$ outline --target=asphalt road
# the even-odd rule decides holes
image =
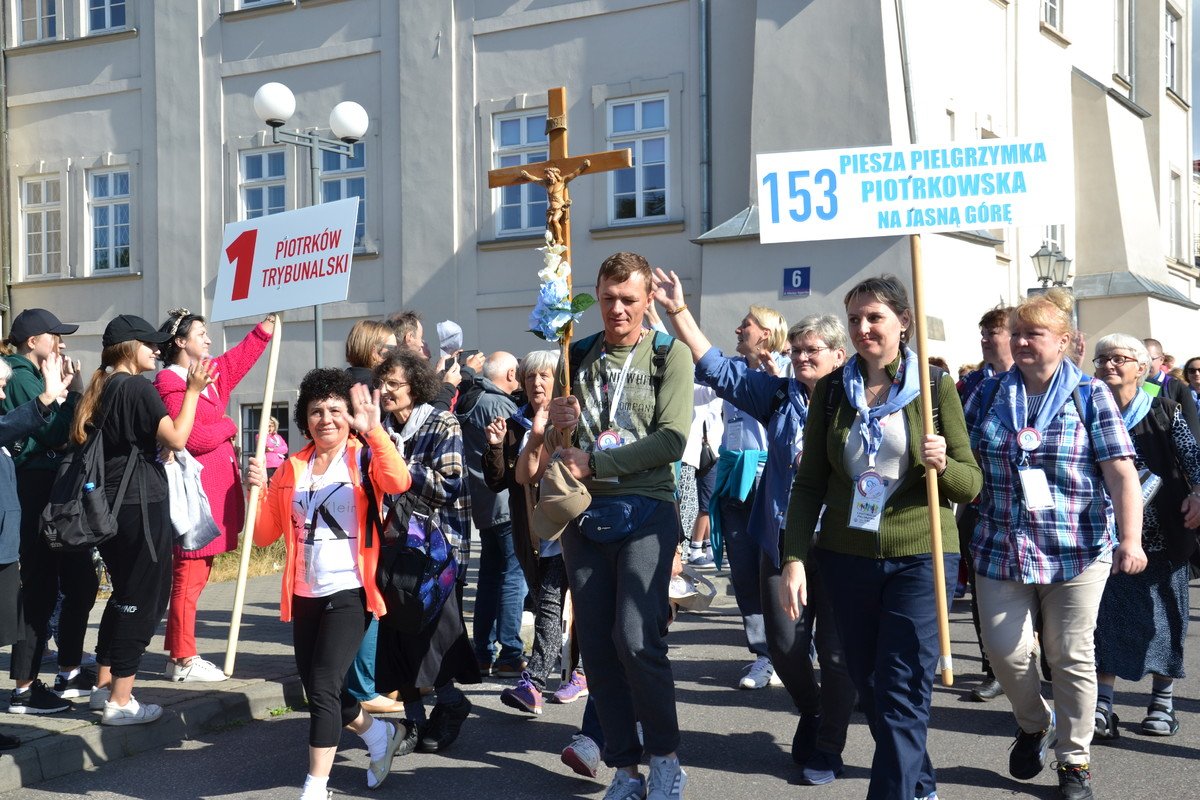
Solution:
[[[748,660],[729,598],[720,598],[720,606],[702,616],[684,615],[670,634],[683,736],[681,756],[690,777],[686,797],[732,800],[786,797],[857,800],[865,796],[872,750],[869,733],[859,714],[851,724],[845,777],[825,787],[800,787],[788,751],[796,720],[783,688],[741,692],[732,688]],[[427,800],[485,798],[601,797],[611,772],[602,771],[600,781],[581,780],[559,763],[558,753],[577,727],[583,705],[549,706],[540,718],[518,715],[498,702],[499,682],[466,688],[476,708],[457,743],[445,754],[414,754],[397,761],[391,776],[377,793],[365,789],[366,752],[357,737],[346,733],[330,782],[335,797],[417,797]],[[307,715],[293,711],[187,741],[166,750],[129,757],[102,767],[0,795],[3,800],[166,798],[189,800],[201,798],[297,798],[305,774]],[[1005,771],[1014,722],[1004,699],[978,705],[966,697],[979,669],[967,607],[959,601],[951,612],[958,686],[936,689],[930,744],[943,800],[1058,797],[1054,776],[1049,769],[1030,783],[1012,780]],[[1093,764],[1097,798],[1148,797],[1157,800],[1200,798],[1200,705],[1189,681],[1177,683],[1176,703],[1183,729],[1172,739],[1149,738],[1136,733],[1150,688],[1147,680],[1137,687],[1118,683],[1117,704],[1123,735],[1117,746],[1095,746]],[[1188,665],[1196,668],[1198,627],[1193,624]],[[1197,621],[1197,602],[1193,599],[1192,621]],[[1193,586],[1193,598],[1200,597],[1200,586]]]

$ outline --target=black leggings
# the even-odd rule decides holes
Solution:
[[[147,503],[147,523],[153,548],[146,540],[140,504],[124,505],[117,512],[118,535],[98,547],[108,570],[113,589],[100,621],[96,656],[99,664],[111,667],[113,678],[135,676],[141,658],[164,615],[169,600],[172,569],[172,531],[169,520],[168,500]]]
[[[345,684],[346,674],[354,660],[371,617],[366,609],[364,589],[360,588],[341,591],[325,597],[312,598],[292,595],[294,653],[297,666],[308,700],[310,715],[309,746],[318,748],[337,747],[342,729],[357,718],[361,710],[359,703],[347,690]]]
[[[17,472],[17,488],[21,505],[20,548],[21,602],[24,617],[23,637],[14,643],[9,676],[16,681],[29,681],[37,677],[49,634],[49,622],[56,604],[60,586],[64,596],[56,642],[59,650],[58,665],[75,667],[80,664],[89,615],[96,600],[98,580],[90,552],[72,553],[55,553],[50,550],[39,532],[40,515],[47,504],[55,476],[54,471],[30,469]]]

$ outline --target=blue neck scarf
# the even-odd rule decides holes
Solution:
[[[843,368],[843,383],[847,398],[858,414],[858,430],[863,441],[864,451],[870,467],[874,467],[875,457],[881,446],[883,437],[880,420],[901,409],[919,395],[920,389],[919,372],[916,354],[905,346],[901,353],[903,357],[884,403],[869,408],[866,401],[864,380],[859,368],[859,355],[853,356]]]
[[[1122,410],[1122,418],[1129,432],[1144,419],[1150,411],[1152,399],[1147,393],[1139,389],[1126,408]]]
[[[1064,358],[1051,380],[1045,394],[1045,399],[1033,420],[1027,420],[1027,393],[1021,374],[1015,365],[1001,377],[997,398],[1007,406],[1008,413],[998,412],[999,419],[1011,432],[1016,433],[1028,425],[1043,434],[1083,378],[1083,374],[1071,360]]]

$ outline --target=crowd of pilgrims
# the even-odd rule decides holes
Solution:
[[[847,291],[841,312],[807,316],[790,327],[777,310],[752,305],[736,330],[736,354],[715,348],[688,309],[680,279],[632,253],[617,253],[601,265],[597,288],[603,333],[582,342],[571,359],[571,394],[561,398],[560,351],[539,348],[523,356],[465,350],[459,326],[440,322],[432,359],[420,315],[410,311],[355,323],[346,341],[347,368],[310,370],[299,384],[292,423],[305,445],[295,453],[271,418],[262,459],[242,462],[228,401],[270,344],[276,319],[269,315],[224,354],[214,355],[204,318],[181,307],[159,324],[119,315],[105,328],[100,363],[88,379],[66,349],[77,328],[44,309],[25,309],[13,319],[0,369],[0,645],[12,644],[10,714],[52,714],[83,697],[104,726],[153,723],[164,710],[133,695],[140,661],[165,614],[166,681],[217,683],[227,676],[196,649],[196,611],[217,555],[238,548],[250,487],[258,487],[254,545],[286,541],[279,614],[292,628],[296,665],[309,702],[308,769],[299,797],[324,799],[343,728],[360,735],[370,756],[365,785],[377,788],[398,756],[451,748],[473,707],[461,687],[489,676],[512,680],[499,699],[516,714],[543,714],[545,704],[586,700],[578,731],[562,749],[562,763],[588,778],[612,767],[607,800],[682,798],[687,785],[664,631],[678,611],[706,607],[712,569],[727,569],[749,654],[738,689],[784,686],[799,715],[790,751],[800,784],[823,785],[839,779],[852,712],[863,712],[875,744],[868,795],[873,800],[936,799],[936,777],[926,738],[939,652],[926,475],[936,472],[947,600],[968,595],[984,673],[970,695],[980,703],[1007,698],[1017,722],[1006,770],[1020,780],[1035,778],[1052,750],[1062,798],[1091,798],[1092,745],[1122,735],[1113,704],[1115,683],[1151,680],[1144,719],[1123,732],[1160,738],[1178,733],[1173,682],[1183,677],[1190,580],[1200,524],[1200,356],[1176,369],[1158,341],[1130,332],[1105,335],[1089,347],[1074,327],[1070,296],[1057,289],[985,311],[979,321],[982,361],[950,374],[944,361],[930,366],[935,428],[924,435],[912,309],[903,283],[890,274],[866,279]],[[50,550],[38,527],[65,449],[103,436],[106,491],[120,530],[97,549],[112,583],[92,656],[83,647],[98,582],[93,553]],[[382,548],[415,520],[444,539],[453,555],[452,587],[418,628],[396,622],[376,577]],[[166,468],[183,449],[195,460],[218,536],[197,549],[184,549],[174,529]],[[470,634],[462,605],[472,547],[477,563]],[[38,679],[52,632],[58,659],[52,686]],[[522,641],[522,612],[533,614],[533,641]]]

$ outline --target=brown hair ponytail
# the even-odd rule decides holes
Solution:
[[[103,390],[114,368],[125,362],[130,362],[134,360],[141,345],[139,341],[129,341],[104,348],[101,354],[101,365],[94,373],[77,406],[70,432],[70,439],[77,444],[84,444],[88,435],[88,428],[92,425]]]

